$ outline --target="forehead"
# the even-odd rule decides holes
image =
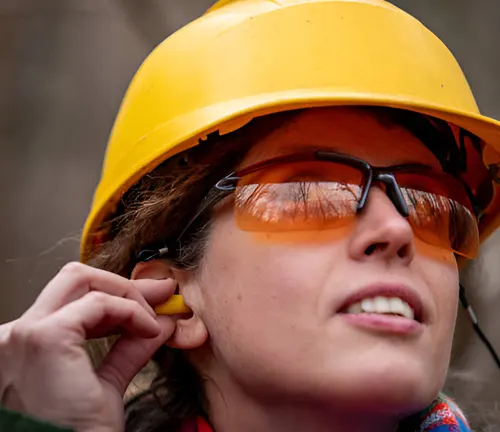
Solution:
[[[389,115],[380,115],[376,109],[349,107],[331,107],[305,110],[255,144],[246,157],[244,163],[246,165],[276,156],[314,148],[334,151],[358,157],[376,166],[385,166],[403,163],[423,163],[440,170],[440,163],[430,150],[417,138],[406,129],[391,119]]]

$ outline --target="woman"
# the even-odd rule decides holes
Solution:
[[[445,380],[458,301],[458,263],[477,255],[480,238],[484,239],[499,225],[498,170],[500,143],[500,124],[479,114],[466,80],[449,51],[420,23],[388,3],[379,0],[245,1],[223,1],[158,47],[140,69],[127,94],[111,136],[102,177],[82,239],[82,264],[68,264],[45,288],[33,306],[20,319],[2,327],[1,392],[4,424],[14,431],[33,430],[120,431],[175,431],[458,431],[470,430],[461,411],[440,392]],[[122,398],[132,379],[153,355],[158,373],[149,389],[123,405]],[[93,366],[83,347],[86,340],[114,336],[115,344]]]

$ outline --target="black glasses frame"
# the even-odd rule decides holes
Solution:
[[[317,161],[340,163],[357,169],[363,174],[362,195],[358,203],[357,213],[361,212],[365,207],[370,190],[373,185],[381,183],[385,185],[385,192],[400,214],[407,219],[409,215],[409,210],[394,174],[399,172],[412,173],[420,173],[431,177],[437,175],[450,177],[464,187],[469,203],[464,203],[477,217],[477,212],[474,206],[475,197],[467,185],[455,177],[445,173],[436,173],[431,167],[421,164],[399,164],[386,167],[380,167],[374,166],[361,159],[341,153],[319,150],[289,154],[276,157],[254,164],[230,174],[218,181],[210,190],[196,212],[186,225],[177,238],[175,248],[167,246],[159,249],[141,251],[137,258],[139,262],[145,262],[173,253],[182,243],[182,239],[201,215],[235,191],[240,180],[248,175],[270,167],[291,163]]]

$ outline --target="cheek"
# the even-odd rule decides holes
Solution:
[[[211,334],[212,343],[223,349],[223,346],[233,351],[239,347],[252,346],[266,358],[269,354],[290,355],[297,343],[292,343],[293,339],[309,340],[307,335],[315,331],[319,324],[317,318],[320,314],[324,288],[336,258],[332,245],[321,247],[313,247],[271,244],[260,241],[250,233],[239,230],[231,219],[224,216],[216,220],[211,235],[210,244],[203,267],[201,284],[204,290],[204,308],[206,315],[204,319]]]
[[[434,319],[437,325],[445,331],[452,333],[455,323],[458,303],[459,285],[459,280],[457,266],[453,263],[440,262],[435,260],[425,260],[422,264],[423,269],[421,273],[425,275],[426,283],[430,290],[435,304],[435,314]]]
[[[420,262],[421,266],[421,273],[425,278],[425,282],[430,291],[432,302],[432,314],[428,331],[429,339],[427,346],[428,346],[431,356],[436,379],[444,379],[449,363],[458,306],[459,280],[457,267],[455,263],[428,259],[424,259]]]
[[[455,324],[458,301],[459,285],[459,276],[457,262],[454,256],[451,252],[446,251],[423,244],[417,240],[416,243],[417,256],[416,261],[418,264],[416,268],[418,274],[422,275],[425,284],[428,288],[430,292],[430,296],[433,300],[433,312],[432,321],[440,326],[443,332],[452,333]]]

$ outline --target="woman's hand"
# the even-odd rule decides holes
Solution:
[[[156,316],[151,306],[155,306],[167,300],[175,291],[175,283],[171,280],[140,280],[132,281],[117,275],[76,263],[70,263],[64,267],[45,288],[31,308],[18,320],[0,326],[0,405],[63,426],[71,427],[79,432],[117,432],[123,430],[123,395],[130,381],[147,362],[153,354],[173,333],[176,324],[170,317]],[[121,334],[119,339],[97,370],[93,366],[83,346],[86,340],[114,335]]]

